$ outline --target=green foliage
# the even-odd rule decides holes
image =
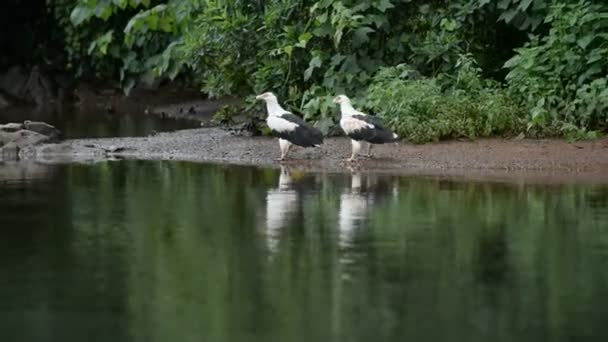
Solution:
[[[608,89],[607,85],[608,63],[608,10],[606,6],[594,5],[587,1],[579,1],[569,4],[553,1],[549,14],[545,19],[545,23],[550,26],[549,33],[544,36],[534,35],[524,47],[517,50],[517,54],[504,65],[511,70],[506,78],[513,92],[521,97],[523,102],[530,108],[528,130],[557,133],[578,131],[575,136],[593,136],[597,133],[583,134],[588,131],[608,129]]]
[[[93,74],[98,77],[108,77],[119,80],[127,93],[137,81],[151,81],[159,77],[175,78],[182,69],[184,62],[174,58],[175,48],[181,41],[184,28],[191,20],[190,13],[199,6],[199,1],[167,1],[161,4],[147,0],[63,0],[63,6],[69,8],[69,22],[65,22],[65,10],[56,14],[65,30],[67,50],[71,63],[78,75]]]
[[[367,94],[368,87],[381,99],[388,99],[397,106],[400,130],[415,135],[412,140],[425,141],[458,136],[470,137],[509,132],[519,127],[519,106],[514,106],[506,91],[487,78],[503,81],[506,71],[510,93],[529,109],[528,132],[532,134],[557,134],[576,138],[593,136],[608,127],[608,93],[606,89],[608,65],[608,5],[599,1],[571,0],[465,0],[447,1],[425,0],[376,0],[364,2],[353,0],[194,0],[58,0],[53,7],[58,23],[64,30],[69,64],[78,74],[119,81],[127,93],[136,83],[182,77],[213,97],[228,95],[244,96],[267,91],[276,92],[286,106],[327,132],[337,121],[336,109],[331,100],[336,93],[345,93],[354,98],[368,98],[361,104],[382,112],[381,101]],[[408,77],[388,74],[403,67],[408,66]],[[403,98],[390,99],[390,94],[402,92]],[[407,103],[408,113],[397,103]],[[393,84],[397,89],[382,89]]]
[[[221,107],[218,111],[214,113],[213,117],[213,121],[218,124],[223,125],[230,124],[234,122],[234,117],[240,113],[241,108],[237,106],[226,105]]]
[[[551,0],[501,0],[496,2],[496,7],[502,11],[498,19],[498,20],[514,26],[521,30],[535,30],[543,21],[548,4]],[[482,0],[479,2],[489,4],[492,2],[488,0]]]
[[[395,129],[399,135],[405,137],[412,142],[419,143],[451,138],[472,138],[516,133],[521,127],[522,111],[499,85],[481,80],[478,69],[469,56],[461,56],[455,76],[443,75],[435,79],[411,79],[415,72],[406,65],[382,69],[377,75],[369,88],[365,105],[386,119],[387,123]]]

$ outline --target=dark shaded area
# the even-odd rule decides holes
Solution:
[[[0,11],[0,53],[0,71],[14,65],[21,65],[25,66],[50,62],[63,54],[63,46],[60,32],[53,18],[52,12],[56,1],[36,0],[5,0],[2,4],[2,11]]]

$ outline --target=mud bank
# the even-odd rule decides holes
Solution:
[[[350,152],[350,141],[343,137],[327,138],[322,149],[311,149],[295,148],[290,155],[290,160],[279,163],[275,160],[279,154],[277,140],[266,137],[250,137],[238,136],[218,128],[201,128],[158,134],[154,136],[137,138],[115,138],[70,140],[58,145],[44,145],[31,155],[35,160],[46,162],[59,162],[95,160],[114,158],[191,161],[274,167],[282,166],[305,171],[346,172],[357,169],[373,172],[383,172],[407,175],[440,175],[468,178],[519,178],[549,182],[577,181],[608,182],[608,139],[571,143],[561,140],[528,140],[482,139],[475,141],[453,141],[421,145],[403,143],[375,146],[373,159],[362,159],[353,165],[344,161]]]

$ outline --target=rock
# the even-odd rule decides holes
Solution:
[[[525,133],[521,132],[523,133],[521,133],[517,136],[512,139],[514,141],[519,141],[525,139]]]
[[[42,134],[33,131],[27,130],[20,130],[15,132],[8,132],[0,131],[0,145],[4,145],[13,142],[21,149],[28,146],[51,142],[51,138]]]
[[[18,160],[19,156],[19,151],[20,149],[18,145],[14,142],[9,142],[3,146],[0,150],[0,159],[5,160]]]
[[[68,143],[62,143],[60,144],[47,144],[36,147],[35,151],[31,157],[35,157],[38,161],[52,161],[73,162],[96,161],[106,160],[108,158],[107,153],[104,149],[96,147],[85,146]]]
[[[104,149],[107,153],[111,153],[111,154],[123,152],[130,150],[132,150],[133,149],[112,145]]]
[[[23,129],[23,124],[17,123],[6,123],[8,124],[0,125],[0,131],[5,132],[16,132]]]
[[[54,141],[59,139],[60,131],[53,126],[49,124],[43,122],[39,122],[26,120],[23,124],[23,128],[30,131],[36,132],[49,137],[49,139]]]
[[[60,144],[52,144],[44,145],[40,147],[36,150],[36,154],[39,155],[47,156],[54,155],[59,155],[72,154],[74,151],[74,149],[70,144],[64,143]]]

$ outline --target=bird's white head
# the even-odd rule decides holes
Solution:
[[[345,95],[337,95],[333,100],[334,103],[339,104],[350,104],[350,99]]]
[[[340,110],[343,117],[348,116],[355,114],[356,114],[356,110],[352,107],[351,100],[345,95],[337,95],[333,100],[333,102],[340,105]]]
[[[264,93],[256,96],[256,100],[261,100],[265,101],[268,113],[268,115],[273,116],[277,116],[287,112],[279,105],[277,97],[271,92],[266,92]]]
[[[262,100],[268,102],[278,102],[277,97],[271,92],[266,92],[256,96],[256,100]]]

